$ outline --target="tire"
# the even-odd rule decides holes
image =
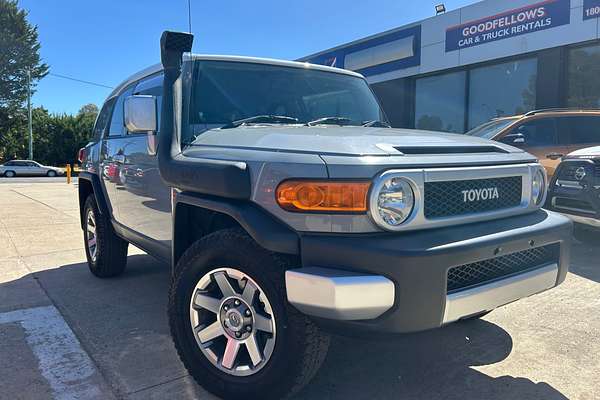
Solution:
[[[600,230],[588,227],[584,225],[579,224],[575,224],[574,229],[574,237],[579,241],[585,244],[589,245],[596,246],[600,245]]]
[[[4,176],[8,178],[12,178],[16,176],[16,173],[13,171],[9,171],[11,170],[4,172]]]
[[[184,253],[176,267],[170,290],[168,310],[171,334],[180,359],[199,385],[216,395],[225,399],[280,399],[293,395],[311,380],[325,359],[330,339],[329,335],[322,332],[310,319],[287,304],[284,275],[285,270],[293,265],[293,261],[262,249],[242,229],[228,229],[213,233],[197,241]],[[195,315],[192,306],[192,295],[204,280],[211,285],[218,285],[216,290],[222,294],[213,307],[223,313],[227,309],[227,294],[220,289],[221,285],[214,277],[223,273],[222,267],[227,267],[226,278],[237,295],[246,292],[230,277],[241,274],[247,277],[245,287],[251,280],[257,289],[255,299],[256,309],[251,309],[258,315],[262,306],[272,312],[270,321],[273,326],[271,333],[265,336],[274,342],[270,355],[266,349],[259,353],[263,357],[258,365],[254,364],[255,371],[242,376],[233,376],[244,372],[234,371],[240,364],[235,364],[231,370],[224,367],[225,351],[219,361],[211,360],[200,348],[200,332],[212,323],[225,327],[227,316],[221,317],[214,323],[208,322],[194,333],[192,326],[192,318],[199,320],[201,315],[216,318],[217,311],[209,311],[201,308]],[[236,338],[224,330],[219,335],[206,341],[205,349],[210,346],[217,347],[220,340],[227,344]],[[249,348],[244,343],[234,360],[241,364],[244,356],[248,365],[252,363]],[[255,328],[250,335],[259,335],[261,329]],[[252,313],[252,323],[257,323]],[[260,339],[255,339],[255,343],[261,343]]]
[[[57,175],[57,173],[55,171],[51,170],[47,172],[47,176],[50,177],[56,177]]]
[[[116,235],[107,216],[100,214],[94,195],[92,194],[87,197],[84,207],[84,245],[89,268],[92,274],[100,278],[108,278],[117,276],[123,273],[126,267],[127,259],[128,242],[127,242]]]

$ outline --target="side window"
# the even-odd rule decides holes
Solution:
[[[94,140],[100,140],[102,137],[107,127],[115,100],[116,99],[112,98],[106,101],[101,110],[96,120],[95,125],[93,131],[93,136]]]
[[[558,144],[558,139],[556,129],[556,124],[554,118],[547,118],[545,119],[539,119],[526,122],[518,126],[516,130],[510,133],[521,134],[525,137],[525,146],[554,146]]]
[[[108,133],[109,137],[126,135],[127,131],[124,123],[124,99],[132,95],[133,91],[133,86],[131,86],[120,94],[115,103],[109,128]]]
[[[568,127],[570,133],[569,144],[587,144],[600,143],[600,117],[594,117],[590,116],[580,117],[574,116],[576,117],[568,117],[562,118],[564,120],[564,126]]]
[[[137,85],[133,93],[135,95],[150,95],[156,97],[157,111],[157,126],[160,130],[161,112],[162,101],[163,81],[164,76],[161,72],[160,74],[151,76],[143,79]]]
[[[15,162],[11,161],[6,163],[5,162],[4,166],[15,166]]]

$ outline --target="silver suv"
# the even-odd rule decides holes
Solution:
[[[165,31],[161,40],[161,63],[127,79],[107,99],[95,124],[95,139],[86,148],[78,186],[82,225],[90,272],[102,278],[122,274],[126,263],[129,242],[173,266],[168,309],[172,337],[179,355],[192,376],[208,390],[224,398],[275,399],[295,393],[313,377],[327,354],[330,332],[411,332],[437,328],[462,319],[476,318],[500,306],[557,286],[567,275],[572,224],[566,217],[540,209],[546,197],[546,173],[533,156],[508,145],[466,136],[390,128],[377,101],[363,76],[349,71],[294,62],[237,57],[190,56],[192,35]]]

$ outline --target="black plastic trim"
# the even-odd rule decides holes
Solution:
[[[294,255],[300,254],[298,234],[291,228],[268,213],[258,206],[251,202],[220,198],[189,192],[178,192],[174,199],[173,216],[175,237],[179,228],[176,222],[179,203],[213,211],[230,216],[262,247],[273,252]],[[174,266],[183,249],[177,249],[176,240],[174,239],[172,262]]]
[[[569,267],[572,224],[566,217],[540,210],[533,213],[499,220],[431,230],[405,233],[360,235],[306,234],[301,235],[301,255],[303,267],[315,267],[332,268],[384,276],[393,281],[396,287],[396,300],[393,308],[377,319],[365,321],[347,321],[317,320],[322,326],[335,331],[361,331],[387,333],[403,333],[427,330],[442,326],[447,293],[447,273],[450,268],[550,244],[560,244],[559,270],[556,285],[563,283]]]
[[[93,193],[95,197],[100,213],[104,215],[110,215],[111,210],[110,206],[105,197],[102,188],[99,177],[97,175],[87,172],[80,172],[78,176],[78,180],[85,180],[91,183],[93,189]]]

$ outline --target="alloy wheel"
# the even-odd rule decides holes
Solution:
[[[87,214],[86,223],[86,235],[87,245],[90,257],[92,262],[96,262],[98,248],[97,247],[96,223],[94,213],[92,209],[89,209]]]
[[[191,328],[199,348],[205,357],[218,369],[232,376],[249,376],[255,374],[267,364],[274,350],[276,335],[276,325],[273,309],[264,292],[256,282],[243,272],[232,268],[219,268],[209,272],[202,277],[193,290],[189,307]]]

